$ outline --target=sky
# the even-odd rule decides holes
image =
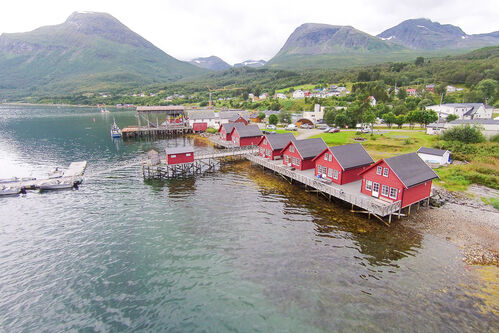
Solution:
[[[247,1],[225,0],[142,0],[138,1],[120,0],[11,0],[3,1],[0,13],[0,33],[29,31],[41,26],[63,23],[73,11],[84,11],[107,12],[115,17],[131,29],[167,53],[181,60],[189,60],[196,57],[215,55],[232,64],[249,59],[261,59],[268,60],[277,53],[291,33],[302,23],[322,23],[336,25],[349,25],[370,34],[375,35],[408,19],[424,17],[440,23],[458,25],[466,34],[485,33],[499,30],[499,0],[415,0],[409,1],[375,0],[308,0],[251,0]]]

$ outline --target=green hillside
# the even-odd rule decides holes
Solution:
[[[111,15],[102,13],[73,13],[65,22],[59,25],[43,27],[30,32],[6,34],[0,36],[0,96],[25,95],[47,95],[54,92],[61,94],[72,92],[98,91],[120,87],[133,87],[162,82],[171,82],[187,77],[205,73],[206,71],[190,64],[178,60],[168,55],[140,36],[129,29]]]

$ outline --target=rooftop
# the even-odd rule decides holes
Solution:
[[[435,148],[420,147],[417,152],[419,153],[431,155],[438,156],[443,156],[447,151],[448,150],[433,149]]]
[[[327,148],[326,144],[322,138],[314,138],[310,139],[296,140],[292,143],[296,148],[303,159],[307,159],[315,157]]]
[[[274,150],[280,150],[284,148],[291,141],[295,141],[295,138],[293,134],[289,133],[283,133],[281,134],[267,134],[265,137],[268,141],[271,146]]]
[[[240,138],[251,137],[262,136],[263,134],[257,125],[245,125],[241,123],[235,123],[235,125],[233,131],[237,131]]]
[[[360,143],[355,143],[351,144],[329,147],[329,149],[338,162],[344,170],[346,170],[371,164],[375,162]]]
[[[400,155],[384,159],[385,162],[407,188],[415,186],[438,177],[432,169],[419,157],[417,153],[410,153],[408,154]]]
[[[188,153],[192,153],[194,152],[194,148],[190,146],[185,146],[183,147],[176,147],[166,148],[165,151],[167,155],[176,154]]]

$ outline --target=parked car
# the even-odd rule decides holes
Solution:
[[[338,127],[336,128],[331,128],[329,131],[329,133],[335,133],[340,132],[340,128]]]
[[[288,125],[287,125],[285,129],[288,130],[295,131],[299,128],[294,124],[290,124]]]
[[[276,126],[271,124],[272,125],[267,125],[266,127],[267,129],[276,130],[277,129]]]
[[[326,133],[330,131],[332,128],[328,126],[323,130],[325,133]]]
[[[317,125],[316,128],[322,130],[326,130],[324,129],[330,128],[325,124],[319,124],[321,125]]]
[[[302,124],[300,127],[300,128],[305,129],[312,129],[313,127],[312,125],[306,124]]]
[[[371,133],[372,132],[371,128],[364,128],[360,131],[363,133]]]

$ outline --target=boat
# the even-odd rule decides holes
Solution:
[[[113,120],[113,124],[110,131],[112,139],[113,138],[120,138],[122,135],[120,128],[117,125],[114,119]]]
[[[109,109],[108,111],[107,109],[108,108],[102,109],[101,107],[100,112],[103,113],[110,113]]]
[[[39,187],[41,191],[58,190],[67,189],[71,189],[75,187],[76,183],[72,180],[68,181],[69,180],[52,180],[40,184]]]
[[[25,193],[24,189],[20,187],[14,187],[0,186],[0,196],[16,196],[21,193]]]
[[[21,182],[34,180],[37,178],[31,177],[20,177],[22,178],[15,177],[11,177],[13,178],[4,179],[0,179],[0,184],[12,183],[17,182]]]
[[[59,167],[57,167],[49,173],[48,176],[49,179],[53,179],[60,178],[64,175],[64,171],[60,170]]]

